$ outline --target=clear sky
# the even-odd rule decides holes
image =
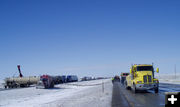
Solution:
[[[111,76],[125,72],[129,72],[130,64],[141,63],[150,64],[154,61],[155,67],[160,67],[160,73],[174,73],[174,65],[176,64],[179,74],[180,56],[180,0],[101,0],[33,0],[0,0],[0,79],[14,75],[18,75],[17,64],[22,65],[22,72],[24,76],[35,75],[48,74],[52,75],[73,74],[80,76]]]

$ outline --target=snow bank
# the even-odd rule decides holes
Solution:
[[[11,107],[11,106],[15,107],[16,106],[27,106],[31,107],[38,106],[44,107],[45,106],[50,107],[48,106],[59,107],[85,107],[83,106],[90,107],[109,107],[111,106],[112,86],[110,79],[106,79],[102,80],[98,80],[91,81],[77,82],[66,84],[61,84],[52,89],[37,89],[34,87],[27,88],[15,89],[10,90],[0,91],[0,99],[4,99],[0,101],[0,106],[6,106]],[[102,81],[104,82],[104,93],[103,90],[102,85]]]

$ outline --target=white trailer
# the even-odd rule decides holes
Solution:
[[[39,82],[40,77],[34,76],[30,76],[28,77],[15,77],[7,78],[3,81],[5,81],[4,87],[7,88],[14,88],[21,87],[25,87],[29,86],[33,84],[37,84],[38,80]]]

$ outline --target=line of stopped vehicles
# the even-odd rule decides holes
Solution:
[[[153,65],[152,63],[152,65],[148,64],[135,64],[131,66],[130,71],[129,73],[121,73],[121,79],[119,76],[115,76],[112,80],[113,84],[115,82],[120,82],[124,85],[126,89],[131,89],[135,94],[137,91],[141,92],[139,91],[154,90],[155,93],[158,93],[159,91],[159,82],[157,78],[155,78],[155,71]],[[159,68],[158,69],[157,67],[156,72],[159,73]]]
[[[37,89],[42,88],[54,88],[54,85],[59,84],[72,82],[76,82],[78,81],[78,77],[75,75],[70,75],[64,76],[66,75],[56,76],[46,75],[36,76],[32,76],[24,77],[22,74],[20,67],[20,65],[18,65],[19,77],[13,77],[5,78],[4,82],[4,87],[5,89],[12,88],[24,87],[28,87],[35,84],[35,85]],[[102,77],[97,77],[99,78],[91,77],[85,77],[81,78],[81,81],[86,81],[100,79],[105,79]]]
[[[135,94],[137,91],[146,90],[154,90],[155,93],[158,93],[159,89],[159,83],[158,79],[155,78],[155,71],[153,65],[149,64],[133,64],[130,69],[130,73],[121,73],[121,80],[119,76],[115,76],[112,81],[112,82],[117,81],[122,83],[126,88],[127,89],[131,89]],[[53,88],[55,84],[58,84],[70,82],[76,82],[78,81],[78,77],[76,75],[72,75],[64,76],[66,75],[58,76],[43,75],[41,76],[34,76],[24,77],[21,72],[20,65],[18,65],[19,77],[14,77],[6,78],[5,80],[4,87],[7,88],[8,88],[27,87],[33,84],[36,84],[36,88]],[[99,79],[105,79],[102,77],[95,78],[91,77],[84,77],[80,79],[82,80],[80,81],[85,81]],[[157,68],[156,70],[157,74],[159,72],[159,68]]]

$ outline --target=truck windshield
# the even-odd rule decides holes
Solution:
[[[151,66],[139,66],[138,68],[137,66],[137,71],[153,71],[153,67]]]

